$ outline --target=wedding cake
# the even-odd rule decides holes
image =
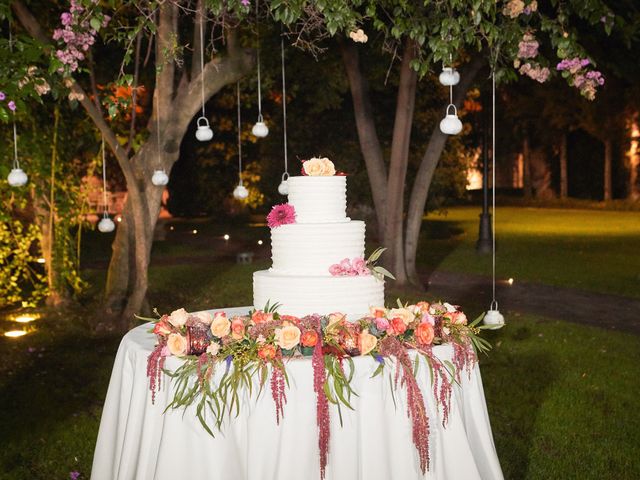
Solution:
[[[371,272],[370,267],[364,259],[365,243],[365,222],[352,220],[346,216],[346,175],[336,175],[334,165],[327,159],[312,158],[303,164],[304,176],[290,177],[288,181],[288,204],[274,206],[268,218],[271,229],[272,266],[269,270],[257,271],[253,276],[254,307],[261,310],[267,305],[280,304],[278,311],[282,314],[300,316],[312,314],[346,313],[349,318],[357,319],[367,313],[370,306],[384,306],[384,282]]]

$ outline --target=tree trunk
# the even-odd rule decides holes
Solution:
[[[385,209],[387,181],[387,174],[381,146],[376,130],[372,105],[370,97],[368,81],[361,71],[357,46],[352,42],[340,42],[340,47],[345,68],[349,81],[359,141],[362,154],[364,158],[376,214],[379,240],[383,239],[385,223]]]
[[[385,263],[396,278],[396,285],[405,285],[407,280],[404,263],[403,227],[404,223],[404,196],[406,175],[408,164],[411,129],[413,120],[417,79],[417,72],[411,68],[411,62],[415,57],[416,48],[412,40],[406,40],[402,59],[390,159],[390,165],[387,186],[387,202],[385,215],[384,246],[388,249],[385,253]]]
[[[604,201],[608,201],[612,199],[612,143],[611,139],[605,139],[604,144],[605,149],[604,156]]]
[[[564,133],[561,138],[560,153],[560,198],[565,200],[568,196],[568,186],[567,163],[567,135],[568,134]]]
[[[533,196],[532,180],[531,175],[531,165],[530,152],[529,137],[527,132],[525,132],[523,140],[522,150],[523,160],[523,188],[524,198],[527,200],[531,200]]]
[[[429,139],[426,149],[415,177],[408,208],[405,238],[405,266],[408,279],[410,283],[417,287],[423,288],[416,269],[416,259],[420,232],[430,187],[434,173],[447,140],[447,136],[441,132],[437,124]],[[460,108],[468,90],[477,76],[484,63],[484,58],[478,55],[474,57],[461,73],[461,79],[455,91],[454,100],[455,107]]]

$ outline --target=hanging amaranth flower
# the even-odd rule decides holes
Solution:
[[[270,228],[276,228],[283,225],[296,223],[296,214],[295,209],[291,204],[285,203],[286,204],[275,205],[270,212],[267,217],[267,223]]]

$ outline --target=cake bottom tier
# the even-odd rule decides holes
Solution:
[[[351,321],[368,314],[370,306],[384,306],[384,282],[379,280],[372,276],[347,276],[343,277],[323,276],[299,276],[278,274],[267,270],[254,272],[253,280],[254,305],[256,309],[263,309],[268,301],[270,305],[279,303],[278,313],[299,316],[309,315],[314,313],[323,315],[335,312],[345,313]]]

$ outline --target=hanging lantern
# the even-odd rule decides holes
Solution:
[[[461,122],[457,115],[457,110],[454,104],[449,104],[446,111],[447,113],[445,117],[441,120],[440,125],[440,130],[444,133],[448,135],[455,135],[461,132],[463,127]],[[452,107],[454,113],[448,113]]]
[[[262,115],[258,115],[258,121],[256,122],[252,128],[252,133],[255,137],[262,138],[266,137],[268,135],[269,131],[268,127],[266,125],[263,120]]]
[[[246,187],[244,187],[241,183],[234,189],[233,194],[234,198],[238,199],[239,200],[243,200],[247,198],[249,194],[249,193]]]
[[[288,182],[289,174],[286,172],[282,174],[282,179],[278,187],[278,192],[282,195],[288,195]]]
[[[7,180],[10,186],[15,187],[20,187],[24,186],[27,182],[28,178],[25,172],[20,168],[13,168],[9,174]]]
[[[453,86],[458,84],[460,80],[460,76],[458,72],[454,68],[450,67],[443,67],[442,71],[439,76],[439,82],[444,86]]]
[[[167,185],[169,181],[169,177],[168,176],[164,170],[155,170],[152,176],[152,181],[153,185],[158,186],[163,186]]]
[[[203,117],[199,117],[197,120],[197,125],[196,136],[197,140],[203,142],[211,140],[213,137],[213,132],[209,125],[207,118]]]
[[[115,224],[111,219],[106,211],[105,211],[103,215],[103,217],[98,224],[98,230],[102,233],[108,233],[114,231],[115,227]]]
[[[491,304],[490,308],[485,314],[483,320],[483,324],[489,329],[497,329],[502,328],[505,324],[505,320],[503,316],[498,309],[497,301],[493,300]]]

